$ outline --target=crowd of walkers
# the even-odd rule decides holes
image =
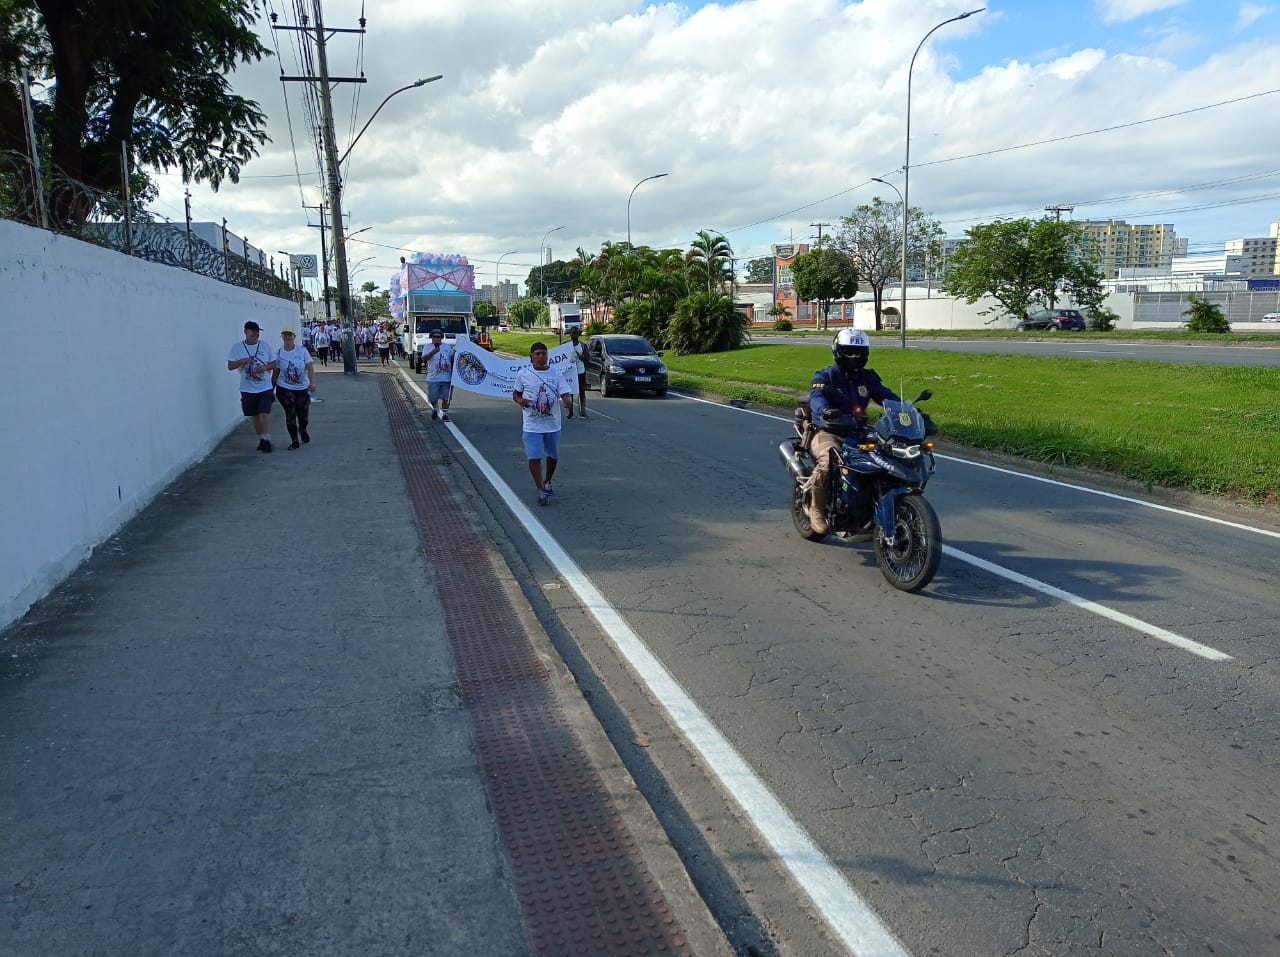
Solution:
[[[384,321],[355,322],[353,329],[353,342],[357,359],[379,359],[382,366],[389,365],[392,357],[405,358],[404,337],[393,321]],[[302,346],[325,367],[331,361],[341,361],[343,347],[342,328],[337,322],[314,320],[302,326]]]

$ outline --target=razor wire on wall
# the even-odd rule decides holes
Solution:
[[[242,238],[228,231],[225,218],[221,224],[212,223],[172,222],[119,193],[100,190],[60,173],[56,168],[37,169],[27,154],[0,150],[0,217],[26,223],[143,259],[185,270],[283,299],[296,300],[297,293],[287,280],[273,272],[276,264]]]

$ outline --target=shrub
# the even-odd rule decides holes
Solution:
[[[776,319],[773,325],[773,330],[781,332],[789,332],[793,330],[793,324],[787,319],[781,316]]]
[[[620,303],[613,312],[611,332],[641,336],[647,339],[655,348],[664,349],[669,343],[668,332],[665,321],[658,314],[653,302],[649,300]]]
[[[724,351],[740,347],[746,339],[748,321],[745,315],[734,308],[732,297],[712,292],[700,292],[679,301],[667,329],[670,345],[678,355],[684,355]]]
[[[602,320],[598,319],[594,319],[585,325],[582,335],[585,339],[591,336],[605,334],[609,332],[609,326]]]
[[[1196,333],[1230,333],[1231,329],[1228,321],[1217,304],[1198,297],[1193,293],[1189,293],[1187,298],[1190,305],[1186,313],[1189,317],[1185,325],[1188,331]]]
[[[1109,332],[1114,330],[1119,319],[1119,315],[1105,306],[1100,305],[1091,309],[1087,323],[1087,327],[1090,331]]]

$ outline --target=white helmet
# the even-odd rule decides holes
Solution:
[[[857,372],[866,366],[869,356],[870,342],[864,331],[857,329],[847,328],[839,331],[833,340],[832,351],[836,365],[845,373]]]

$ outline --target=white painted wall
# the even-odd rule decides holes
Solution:
[[[971,305],[961,299],[935,295],[930,298],[913,292],[908,296],[907,305],[908,330],[941,331],[956,329],[1011,329],[1016,323],[1015,319],[1004,314],[1003,307],[991,297],[983,297]],[[1130,293],[1117,293],[1106,296],[1105,304],[1120,316],[1116,329],[1133,328],[1134,296]],[[870,301],[855,303],[854,327],[864,329],[875,329],[874,302]],[[899,299],[887,292],[881,306],[898,307]],[[1057,303],[1062,309],[1075,306],[1068,297]],[[996,310],[986,315],[981,314],[990,309]]]
[[[250,317],[262,326],[265,339],[279,346],[279,328],[296,319],[296,305],[178,269],[155,264],[12,222],[0,220],[0,386],[2,413],[0,467],[0,628],[14,621],[187,468],[202,459],[240,420],[238,374],[226,371],[226,356]]]

